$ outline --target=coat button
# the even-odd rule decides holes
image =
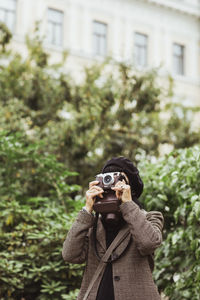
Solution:
[[[114,280],[117,281],[119,281],[120,280],[120,276],[114,276]]]
[[[119,257],[118,256],[114,251],[111,256],[112,259],[115,260]]]

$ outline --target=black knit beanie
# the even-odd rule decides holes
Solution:
[[[102,170],[102,173],[112,172],[116,172],[116,171],[120,172],[124,172],[127,176],[129,180],[129,185],[130,183],[132,197],[134,202],[136,202],[141,209],[142,206],[138,199],[142,193],[143,189],[143,184],[142,180],[139,175],[139,171],[130,160],[124,157],[114,157],[107,161]]]

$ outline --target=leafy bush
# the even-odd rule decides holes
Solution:
[[[0,205],[0,235],[1,239],[0,252],[1,288],[0,295],[1,299],[19,299],[23,297],[28,300],[37,299],[75,299],[80,285],[83,266],[64,264],[61,255],[62,242],[66,235],[66,230],[70,228],[76,214],[82,205],[81,201],[72,200],[70,194],[78,190],[78,186],[67,185],[67,179],[76,174],[68,172],[62,164],[57,162],[54,155],[45,154],[42,144],[28,144],[26,138],[20,134],[9,134],[1,131],[0,158],[0,182],[1,186],[0,193],[1,200]],[[156,253],[156,267],[154,275],[159,288],[173,300],[182,300],[191,298],[197,300],[199,296],[200,272],[199,268],[200,262],[199,232],[200,202],[199,194],[200,164],[200,147],[196,147],[185,150],[177,150],[155,164],[151,164],[146,161],[141,162],[139,166],[145,185],[145,189],[142,198],[147,210],[158,209],[163,212],[165,219],[164,241],[162,246]]]
[[[47,54],[42,47],[42,41],[37,34],[33,39],[27,39],[28,56],[24,58],[19,54],[5,48],[11,36],[5,25],[0,25],[0,181],[0,235],[1,239],[0,250],[0,300],[58,299],[75,300],[81,280],[82,266],[64,264],[61,255],[62,243],[77,211],[82,205],[81,199],[76,201],[79,188],[75,183],[80,184],[83,189],[100,169],[105,161],[112,156],[125,155],[135,162],[145,160],[139,164],[145,183],[145,190],[142,198],[147,209],[160,209],[165,217],[165,239],[162,247],[157,251],[156,260],[155,278],[159,286],[171,300],[199,299],[200,264],[199,257],[199,222],[200,210],[199,187],[199,147],[172,152],[168,157],[153,165],[147,161],[150,157],[159,155],[159,146],[166,143],[175,148],[190,147],[200,142],[200,133],[191,128],[192,110],[170,105],[166,106],[164,113],[168,118],[163,119],[161,110],[164,99],[169,93],[158,84],[156,70],[140,75],[129,66],[112,63],[113,72],[109,71],[106,63],[85,68],[83,72],[83,81],[77,84],[62,68],[63,61],[56,65],[49,65]],[[68,171],[65,169],[79,172],[79,174]]]
[[[68,184],[68,178],[76,174],[65,170],[64,164],[58,163],[54,155],[50,155],[44,152],[42,143],[33,144],[27,142],[26,137],[19,134],[9,134],[6,132],[1,132],[0,137],[1,141],[0,146],[0,235],[1,242],[0,247],[0,271],[1,275],[0,282],[0,299],[48,299],[74,299],[73,293],[81,279],[82,266],[66,264],[65,265],[61,256],[62,244],[68,228],[70,227],[75,215],[75,211],[81,207],[82,202],[72,200],[70,195],[79,190],[78,186]]]
[[[9,43],[12,36],[11,32],[9,30],[5,24],[1,22],[0,23],[0,43],[2,52],[5,52],[6,45]]]
[[[57,159],[65,164],[68,169],[79,172],[76,181],[82,186],[86,187],[88,181],[92,179],[95,173],[99,171],[104,162],[112,156],[125,155],[135,162],[139,160],[141,152],[145,152],[149,156],[158,156],[161,143],[167,143],[173,147],[182,148],[191,146],[199,142],[200,138],[198,133],[191,128],[192,112],[190,118],[185,117],[183,122],[176,108],[172,109],[170,105],[166,106],[165,113],[168,117],[164,119],[161,113],[165,102],[165,98],[169,95],[167,86],[164,88],[158,80],[158,75],[156,69],[143,73],[139,73],[130,66],[111,61],[112,70],[107,63],[93,65],[82,70],[82,81],[78,83],[62,68],[67,54],[63,53],[63,59],[57,64],[50,64],[48,60],[49,56],[43,48],[42,41],[37,29],[33,37],[27,38],[27,57],[23,57],[18,53],[11,51],[1,51],[0,70],[0,128],[12,132],[23,131],[34,143],[43,140],[47,152],[56,155]]]
[[[187,300],[185,299],[199,300],[200,290],[200,230],[199,232],[200,219],[200,145],[183,150],[178,150],[173,152],[166,158],[154,164],[142,163],[140,167],[142,171],[145,184],[145,190],[142,198],[148,210],[157,209],[163,212],[165,219],[164,241],[161,248],[156,252],[156,261],[155,278],[159,287],[168,296],[170,300]]]

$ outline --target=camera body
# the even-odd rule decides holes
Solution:
[[[103,194],[103,198],[101,198],[97,196],[95,202],[93,206],[94,211],[98,212],[99,213],[114,213],[119,212],[119,206],[122,202],[116,197],[116,193],[111,188],[115,186],[117,182],[122,180],[124,179],[126,180],[124,175],[119,172],[111,172],[109,173],[104,173],[96,175],[96,180],[99,181],[98,186],[102,188],[104,190]]]
[[[96,175],[96,180],[99,181],[98,187],[99,185],[104,191],[107,190],[108,190],[115,186],[115,185],[118,181],[124,179],[121,177],[125,177],[119,172],[112,172],[108,173],[104,173]]]

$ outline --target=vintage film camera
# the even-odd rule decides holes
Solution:
[[[114,213],[119,212],[119,206],[122,202],[116,197],[116,193],[111,188],[115,186],[118,181],[126,180],[125,176],[120,172],[112,172],[110,173],[105,173],[96,175],[96,180],[100,182],[99,183],[98,186],[102,188],[104,190],[103,194],[103,198],[101,198],[97,196],[95,202],[93,206],[94,211],[98,212],[99,213]]]

